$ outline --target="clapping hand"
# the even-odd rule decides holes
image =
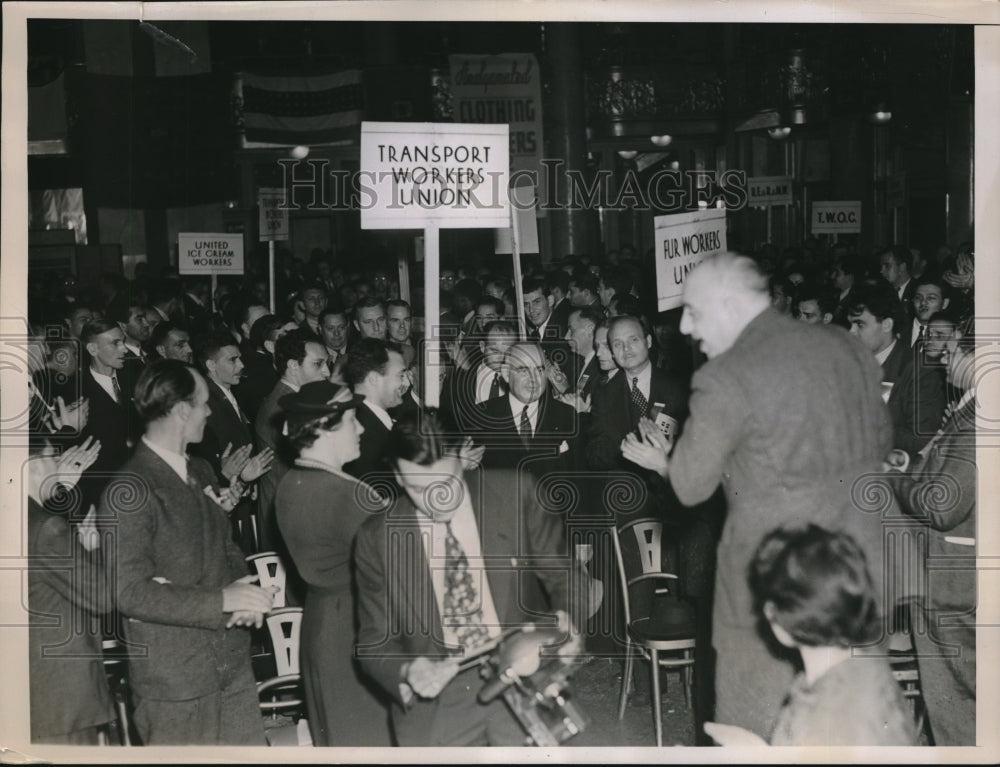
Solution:
[[[244,465],[238,475],[240,480],[246,483],[252,482],[270,470],[274,457],[274,451],[270,448],[266,447],[249,459]],[[250,446],[246,445],[248,451]]]
[[[591,397],[587,395],[582,395],[576,392],[571,393],[566,393],[556,396],[556,399],[573,407],[577,413],[589,413],[591,410]]]
[[[480,464],[486,449],[485,445],[481,446],[475,446],[471,437],[466,437],[462,443],[458,451],[458,456],[462,464],[464,470],[468,471],[477,468]]]
[[[220,457],[222,474],[228,479],[239,476],[249,460],[252,449],[252,445],[249,443],[232,452],[232,444],[229,442]]]
[[[670,442],[649,419],[644,418],[639,421],[639,432],[641,439],[634,433],[629,433],[621,443],[621,452],[626,459],[642,467],[656,472],[665,478],[669,475],[669,461],[668,454],[671,446]]]
[[[78,482],[82,473],[88,469],[96,461],[102,444],[91,436],[86,439],[82,444],[73,446],[64,451],[57,460],[57,474],[59,483],[68,488],[74,487]]]
[[[91,504],[87,514],[83,521],[77,526],[77,533],[78,539],[82,547],[88,552],[92,552],[100,548],[100,535],[96,525],[96,511],[95,506]]]
[[[229,618],[226,624],[227,629],[233,626],[248,626],[253,625],[259,629],[263,623],[263,616],[271,610],[275,588],[265,589],[255,584],[260,578],[255,575],[247,575],[238,579],[223,589],[223,612],[229,614]]]
[[[85,427],[89,418],[89,402],[85,397],[67,405],[61,396],[57,396],[55,410],[51,412],[52,424],[56,432],[66,428],[74,432],[81,432]]]
[[[563,394],[569,390],[569,380],[563,371],[557,366],[551,362],[545,362],[545,374],[557,394]]]

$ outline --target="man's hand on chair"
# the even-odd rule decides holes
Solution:
[[[254,585],[260,578],[256,575],[247,575],[235,581],[223,589],[223,612],[230,614],[226,627],[249,625],[253,623],[258,628],[263,624],[263,615],[270,611],[273,601],[273,590]]]

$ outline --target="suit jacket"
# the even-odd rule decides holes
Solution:
[[[568,322],[569,316],[575,308],[572,305],[568,298],[565,298],[552,308],[549,325],[559,328],[563,337],[568,329]]]
[[[621,371],[604,385],[594,390],[586,456],[589,468],[600,470],[624,469],[634,471],[636,467],[621,456],[620,443],[628,433],[637,429],[639,415],[634,410],[631,399],[631,384],[625,371]],[[680,378],[652,366],[650,376],[649,407],[662,402],[664,413],[682,425],[687,415],[687,387]]]
[[[206,377],[209,393],[208,402],[211,412],[206,421],[202,442],[189,446],[189,453],[205,459],[212,467],[219,482],[227,484],[229,480],[223,477],[221,457],[227,446],[231,444],[231,453],[248,444],[253,445],[254,437],[250,424],[244,413],[238,414],[217,383]]]
[[[882,546],[881,515],[860,510],[868,493],[891,505],[885,494],[865,489],[866,476],[875,480],[891,443],[891,423],[880,393],[880,370],[873,356],[858,340],[833,328],[803,324],[767,308],[751,321],[728,350],[710,360],[693,375],[689,416],[671,454],[669,477],[676,495],[686,506],[707,500],[722,482],[728,509],[718,550],[713,623],[713,644],[717,647],[738,647],[755,640],[755,617],[746,576],[748,565],[763,535],[785,523],[813,521],[826,527],[848,530],[866,550],[874,577],[880,581]]]
[[[364,429],[360,439],[360,457],[344,465],[344,471],[353,476],[374,485],[380,485],[382,480],[376,480],[369,475],[378,474],[383,475],[388,472],[384,462],[390,431],[368,406],[363,403],[356,409],[356,418]]]
[[[245,682],[252,686],[248,632],[225,628],[226,617],[223,611],[223,588],[248,573],[242,554],[232,541],[226,512],[202,491],[206,485],[218,489],[210,464],[194,456],[188,460],[188,484],[143,442],[139,443],[119,478],[106,489],[99,514],[117,522],[117,571],[112,580],[116,585],[119,610],[126,619],[125,630],[131,653],[129,669],[132,689],[142,698],[164,701],[185,701],[215,693],[230,685]]]
[[[934,620],[948,616],[947,625],[974,625],[977,601],[976,542],[977,473],[976,456],[975,399],[971,401],[951,415],[939,433],[932,440],[923,459],[907,474],[889,474],[889,480],[904,512],[923,522],[928,527],[927,565],[948,563],[934,568],[924,600],[925,609],[936,612]],[[941,492],[941,482],[945,482],[945,492]]]
[[[586,357],[580,355],[576,355],[578,364],[574,369],[574,375],[570,380],[570,390],[587,397],[592,397],[593,393],[596,389],[601,377],[601,372],[599,361],[595,354],[591,359],[581,370],[580,366]],[[579,385],[583,376],[586,376],[582,386]]]
[[[442,384],[440,406],[441,413],[447,427],[457,432],[464,434],[483,430],[486,426],[478,421],[481,414],[479,408],[480,403],[476,403],[476,387],[478,364],[467,368],[454,368],[449,371]],[[501,395],[506,395],[508,390],[506,382],[501,377],[499,391]]]
[[[894,384],[888,402],[888,406],[893,425],[893,447],[905,450],[913,457],[924,447],[938,429],[947,403],[947,396],[944,377],[940,369],[927,366],[919,349],[912,348],[901,339],[897,339],[896,343],[882,367],[882,380]]]
[[[107,582],[100,551],[88,552],[78,543],[75,532],[63,514],[51,513],[29,496],[27,517],[28,570],[30,720],[32,739],[58,736],[113,721],[114,713],[102,660],[102,636],[92,617],[110,610],[114,602],[106,594]]]
[[[393,501],[385,514],[371,515],[357,532],[355,558],[358,587],[359,626],[356,653],[363,669],[394,699],[393,718],[398,741],[410,745],[427,745],[438,710],[438,700],[413,700],[405,704],[398,687],[402,663],[423,656],[434,658],[447,654],[440,614],[434,596],[430,570],[417,523],[419,513],[404,492]],[[544,588],[549,610],[564,609],[571,613],[568,571],[571,566],[563,530],[556,518],[539,507],[532,482],[509,470],[478,471],[464,473],[472,499],[485,561],[486,577],[500,623],[505,628],[539,620],[539,614],[528,610]]]
[[[515,469],[523,467],[540,479],[550,472],[567,472],[575,468],[579,447],[579,434],[577,414],[574,408],[555,400],[548,391],[540,398],[535,428],[528,446],[522,441],[519,430],[520,411],[512,413],[510,397],[504,396],[488,400],[478,405],[478,419],[484,428],[473,434],[474,441],[487,447],[482,463],[485,468],[504,468]]]
[[[254,420],[263,401],[275,386],[279,378],[270,354],[261,351],[242,351],[241,356],[245,366],[243,377],[238,385],[232,387],[232,391],[241,407],[249,419]]]
[[[122,392],[122,403],[117,402],[96,382],[88,365],[81,372],[81,394],[89,400],[89,415],[87,424],[81,436],[83,440],[92,436],[102,444],[96,461],[84,473],[79,483],[84,497],[84,509],[91,503],[97,503],[104,487],[114,474],[126,461],[130,452],[130,442],[134,442],[139,432],[139,419],[126,395],[126,382],[123,377],[119,382]]]
[[[254,432],[256,436],[258,449],[269,447],[276,453],[270,470],[260,477],[257,487],[260,516],[260,542],[261,550],[281,550],[280,536],[274,515],[274,502],[278,485],[289,467],[291,459],[287,454],[282,440],[283,412],[278,403],[281,398],[287,394],[293,393],[293,389],[280,379],[260,406],[254,424]]]

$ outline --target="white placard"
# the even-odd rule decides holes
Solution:
[[[751,207],[761,207],[793,204],[792,180],[791,176],[768,176],[766,177],[752,177],[748,179],[747,184],[748,197],[747,205]]]
[[[687,275],[698,264],[707,257],[723,252],[727,249],[725,209],[709,209],[690,213],[654,217],[658,311],[664,311],[681,306],[684,286]]]
[[[834,233],[832,234],[855,233],[861,233],[861,201],[814,201],[812,205],[811,230],[812,234]]]
[[[284,208],[286,197],[285,188],[259,188],[258,193],[259,221],[260,241],[287,241],[289,237],[289,214],[288,209]]]
[[[439,228],[497,228],[509,226],[509,129],[507,125],[362,122],[360,164],[361,229],[421,229],[431,226]]]
[[[244,275],[244,246],[242,233],[178,233],[178,274],[187,274]]]

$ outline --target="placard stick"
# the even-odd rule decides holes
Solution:
[[[424,382],[426,406],[432,408],[439,407],[441,358],[440,349],[440,303],[439,288],[440,284],[439,265],[439,230],[436,226],[430,225],[424,228],[424,278],[425,300],[425,357]]]
[[[276,305],[275,302],[275,243],[273,239],[268,241],[269,256],[268,263],[269,287],[269,297],[270,313],[275,314]]]
[[[520,226],[514,205],[510,205],[510,214],[512,233],[512,252],[516,307],[518,319],[519,337],[522,341],[526,339],[526,320],[524,312],[524,303],[522,279],[520,260],[521,242]]]
[[[211,304],[212,310],[214,313],[217,309],[216,304],[217,280],[217,275],[213,272],[211,275]]]
[[[397,255],[399,290],[399,296],[403,301],[411,302],[409,272],[408,263],[408,259],[405,254],[401,253]]]

